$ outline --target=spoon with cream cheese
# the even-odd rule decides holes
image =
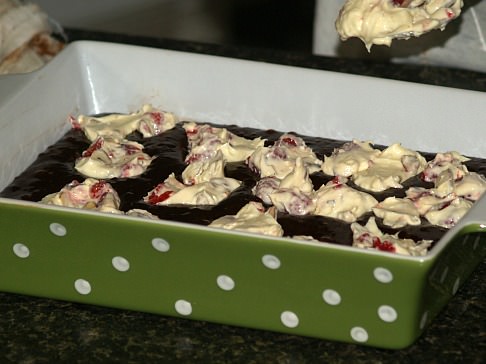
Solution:
[[[336,21],[336,29],[343,41],[353,37],[359,37],[370,52],[372,45],[391,45],[393,39],[408,39],[412,37],[417,37],[436,29],[443,30],[448,23],[460,15],[463,4],[463,0],[346,0]]]

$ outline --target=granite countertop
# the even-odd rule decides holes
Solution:
[[[150,363],[154,362],[223,363],[382,363],[386,362],[415,363],[482,363],[486,358],[486,279],[486,260],[483,261],[415,344],[404,350],[385,350],[350,344],[167,317],[157,315],[99,307],[0,292],[0,362],[26,363],[89,362],[133,362]],[[298,53],[205,44],[89,32],[71,29],[66,31],[70,40],[84,39],[110,41],[232,57],[358,74],[482,91],[486,91],[486,74],[443,68],[341,60]]]

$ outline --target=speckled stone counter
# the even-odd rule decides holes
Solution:
[[[386,363],[482,363],[486,361],[486,259],[477,268],[418,341],[407,349],[393,351],[315,339],[160,316],[151,314],[98,307],[0,292],[0,363],[118,362],[141,363]],[[295,53],[183,42],[68,30],[69,40],[84,39],[110,41],[232,57],[358,74],[482,91],[486,92],[486,74],[434,67],[394,65],[361,61],[340,60]]]

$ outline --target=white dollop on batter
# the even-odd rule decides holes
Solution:
[[[355,221],[365,213],[370,211],[378,202],[373,196],[367,193],[356,190],[346,185],[347,178],[342,177],[336,177],[335,179],[320,187],[315,196],[315,202],[316,208],[314,214],[339,219],[350,223]]]
[[[428,212],[431,210],[436,210],[440,208],[454,199],[455,195],[451,194],[443,196],[438,195],[434,189],[428,189],[421,187],[410,187],[406,192],[406,197],[412,201],[417,209],[420,215],[424,216]]]
[[[417,152],[403,147],[401,144],[395,143],[383,150],[370,164],[368,168],[353,175],[352,179],[355,184],[369,191],[380,192],[390,188],[399,188],[403,187],[401,183],[406,180],[422,172],[427,163],[424,157]]]
[[[83,130],[87,138],[92,142],[101,136],[121,140],[134,131],[138,130],[146,137],[157,135],[165,131],[173,128],[177,124],[177,119],[174,114],[156,109],[151,104],[145,104],[136,112],[128,114],[110,114],[98,117],[83,115],[78,116],[77,119],[72,118],[72,124],[74,128],[78,128]]]
[[[432,241],[424,240],[417,242],[411,239],[402,239],[398,238],[397,234],[392,235],[383,233],[378,227],[374,217],[370,217],[365,226],[363,226],[355,222],[351,224],[351,229],[353,233],[353,246],[358,248],[371,249],[411,256],[422,256],[426,255]]]
[[[470,172],[458,180],[454,181],[453,188],[453,192],[458,196],[463,197],[471,201],[476,201],[483,195],[486,190],[486,179],[484,176],[474,172]]]
[[[196,160],[189,164],[187,166],[182,173],[182,179],[184,184],[189,185],[197,184],[202,182],[206,182],[213,178],[224,178],[224,170],[226,163],[221,152],[222,151],[217,151],[215,155],[210,158],[206,160],[204,159]]]
[[[135,217],[144,218],[152,220],[159,220],[159,218],[151,213],[145,210],[141,209],[130,209],[132,210],[128,210],[126,213],[127,216]]]
[[[460,219],[465,215],[472,206],[472,202],[462,198],[456,198],[449,202],[450,203],[445,204],[438,209],[431,209],[425,214],[425,218],[432,224],[448,228],[455,226]]]
[[[65,186],[58,192],[47,195],[41,201],[41,203],[77,208],[93,210],[103,212],[118,214],[122,213],[119,209],[120,203],[120,199],[117,193],[110,184],[104,181],[91,178],[88,178],[82,182],[74,181]]]
[[[437,153],[433,160],[429,161],[424,169],[422,173],[423,179],[428,182],[435,182],[440,175],[447,171],[451,174],[451,179],[458,179],[468,173],[467,167],[462,163],[469,160],[469,158],[465,157],[458,153],[454,151],[450,152],[442,153]]]
[[[406,7],[397,6],[403,2],[396,0],[347,0],[342,8],[336,21],[336,29],[342,40],[354,37],[361,38],[369,52],[373,44],[390,46],[393,39],[407,39],[413,37],[418,37],[432,30],[439,29],[443,30],[448,23],[460,15],[463,4],[463,0],[414,0]]]
[[[370,161],[374,160],[380,154],[380,150],[373,148],[370,142],[366,142],[355,140],[351,142],[345,143],[340,147],[335,149],[330,156],[325,156],[322,165],[322,171],[329,175],[336,176],[336,175],[348,177],[369,168]]]
[[[196,206],[197,205],[216,205],[227,197],[233,191],[241,185],[240,181],[230,178],[225,177],[219,178],[212,178],[207,181],[192,185],[186,185],[177,180],[173,172],[166,180],[158,185],[144,197],[144,201],[156,205],[178,205],[176,204]]]
[[[245,231],[248,232],[280,237],[283,236],[283,229],[276,219],[276,211],[273,206],[266,211],[264,207],[260,202],[251,201],[240,209],[236,215],[230,215],[224,216],[213,221],[209,226],[231,230]]]
[[[107,137],[98,137],[75,163],[75,169],[85,176],[100,179],[106,179],[132,177],[138,176],[145,172],[147,168],[151,163],[153,158],[143,152],[143,145],[133,141],[123,140],[117,140]]]
[[[419,212],[412,201],[408,199],[404,199],[393,197],[389,197],[375,205],[372,209],[375,215],[383,220],[383,224],[384,224],[393,228],[401,228],[407,225],[420,225],[421,221]]]
[[[258,180],[252,190],[253,194],[262,200],[265,204],[270,205],[272,204],[270,197],[271,194],[277,191],[280,185],[281,181],[280,179],[274,176],[267,176],[269,177],[264,177]]]
[[[186,158],[186,163],[191,163],[200,160],[204,161],[213,157],[219,151],[221,152],[225,161],[230,162],[245,161],[253,151],[257,148],[264,145],[265,140],[260,138],[256,138],[252,140],[237,136],[229,131],[225,128],[214,127],[208,124],[198,124],[194,122],[188,122],[183,124],[188,141],[189,152]]]
[[[296,159],[300,158],[302,162],[309,174],[319,171],[321,167],[322,161],[318,159],[313,150],[307,146],[303,139],[293,134],[283,134],[271,147],[258,147],[250,156],[247,161],[248,166],[262,177],[274,176],[280,179],[282,179],[295,169]]]
[[[315,205],[313,199],[313,185],[306,168],[304,167],[302,159],[299,156],[296,161],[294,170],[289,173],[281,180],[274,176],[266,177],[258,181],[252,191],[257,197],[261,198],[264,203],[269,204],[273,204],[279,211],[286,212],[292,215],[305,215],[313,213],[315,209]]]

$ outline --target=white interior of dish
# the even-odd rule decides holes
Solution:
[[[29,74],[0,77],[0,142],[2,153],[0,164],[0,189],[4,188],[21,170],[25,169],[44,148],[59,138],[70,127],[68,115],[136,111],[144,102],[176,113],[181,118],[280,130],[347,140],[352,139],[368,140],[382,144],[400,142],[407,147],[423,151],[441,151],[456,150],[466,155],[486,157],[486,144],[481,141],[486,109],[486,97],[484,93],[381,79],[235,59],[131,46],[93,42],[77,42],[70,45],[57,57],[41,70]]]

